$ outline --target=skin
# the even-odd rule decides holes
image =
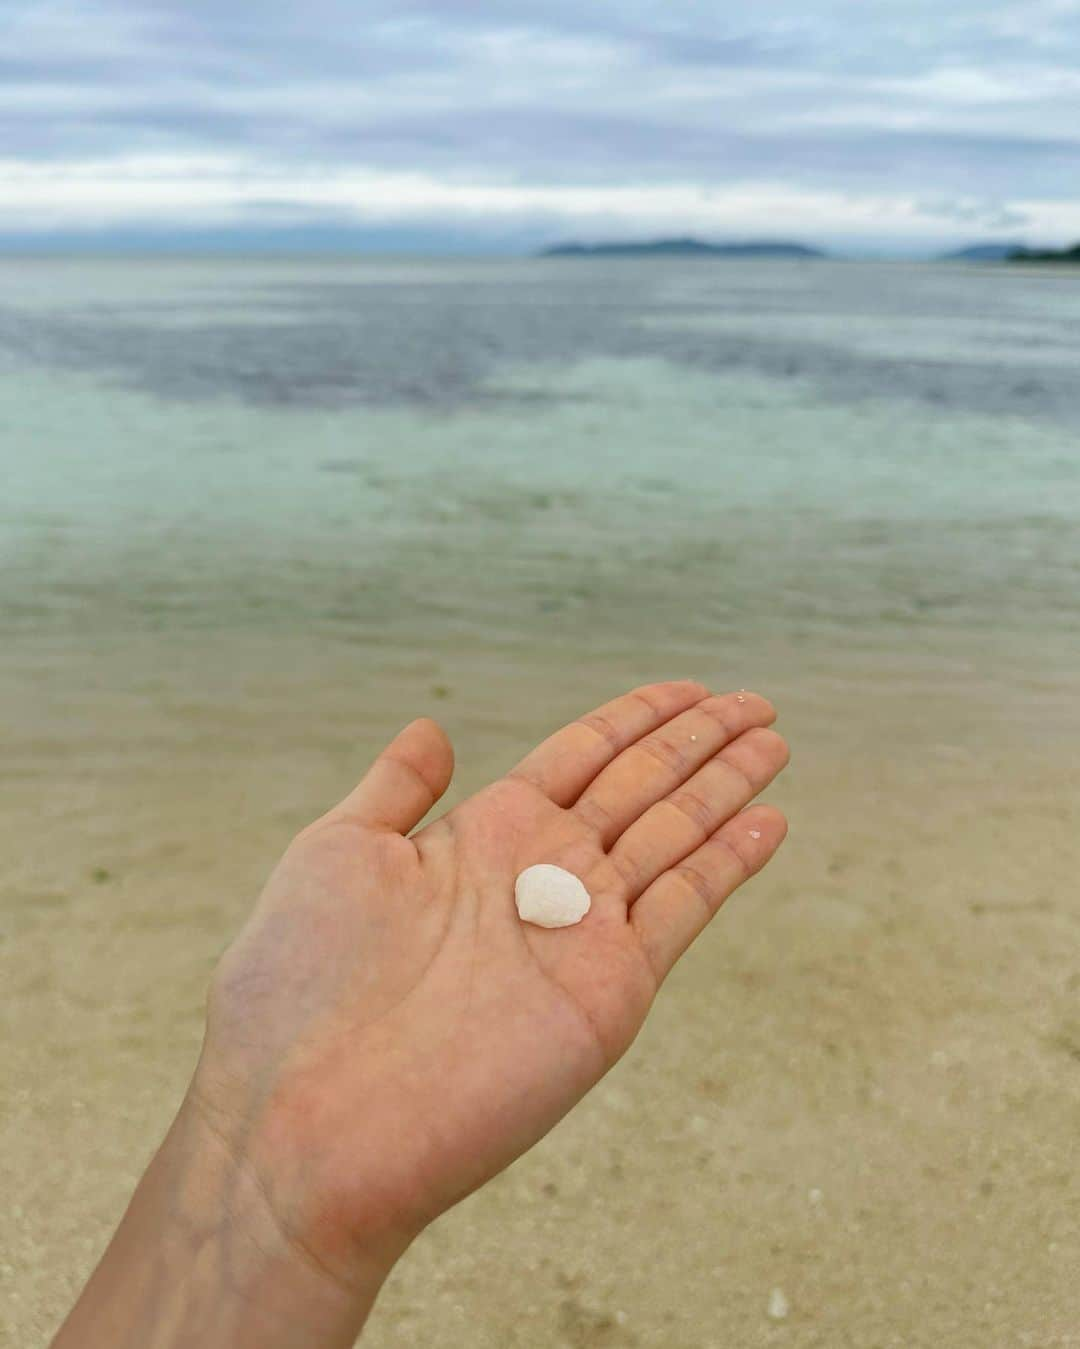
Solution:
[[[176,1121],[138,1189],[118,1231],[53,1348],[174,1346],[332,1349],[352,1344],[394,1262],[425,1226],[536,1143],[624,1053],[638,1031],[665,976],[733,890],[770,860],[787,828],[778,810],[750,802],[788,762],[770,703],[751,692],[714,696],[698,683],[676,682],[638,688],[566,727],[530,753],[511,773],[409,836],[448,787],[454,758],[446,735],[429,719],[413,722],[384,750],[353,794],[295,838],[212,980],[204,1051]],[[593,900],[589,914],[575,927],[549,931],[520,922],[512,899],[515,876],[538,862],[555,863],[582,878]]]

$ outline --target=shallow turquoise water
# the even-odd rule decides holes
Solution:
[[[947,650],[975,636],[1035,666],[1075,659],[1080,585],[1080,279],[1058,274],[868,264],[553,262],[464,263],[6,260],[0,266],[0,635],[251,627],[364,640],[391,632],[406,640],[535,642],[539,637],[600,644],[777,640],[804,647]]]

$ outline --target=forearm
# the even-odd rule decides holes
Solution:
[[[186,1103],[136,1190],[118,1230],[78,1302],[54,1341],[53,1349],[184,1349],[331,1349],[353,1345],[391,1265],[375,1259],[346,1286],[281,1230],[253,1173],[238,1162],[190,1103]]]

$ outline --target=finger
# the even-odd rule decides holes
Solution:
[[[604,849],[610,848],[621,834],[650,807],[670,794],[729,742],[752,727],[770,725],[777,715],[769,701],[753,693],[740,693],[709,697],[635,742],[616,758],[584,789],[573,810],[598,836]]]
[[[513,771],[512,776],[522,777],[539,787],[553,802],[564,807],[572,804],[605,766],[635,741],[708,696],[708,689],[695,681],[677,681],[643,686],[608,703],[564,727],[534,749]]]
[[[630,909],[628,918],[640,941],[659,983],[666,977],[673,965],[710,921],[730,893],[756,873],[769,861],[784,839],[787,829],[785,817],[772,806],[755,805],[735,816],[684,861],[658,878]]]
[[[739,735],[678,789],[643,813],[616,841],[608,856],[627,887],[627,901],[632,902],[658,877],[688,856],[766,787],[788,763],[789,752],[785,739],[773,730],[756,727]]]
[[[435,721],[422,717],[406,726],[376,759],[371,768],[359,784],[329,815],[349,819],[370,829],[407,833],[414,828],[445,792],[451,779],[454,763],[453,749],[446,734]]]

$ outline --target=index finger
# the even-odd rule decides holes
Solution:
[[[699,682],[686,680],[646,685],[627,693],[572,722],[544,741],[520,762],[511,774],[533,783],[556,804],[565,807],[572,805],[593,780],[617,755],[643,737],[709,696],[709,690]]]

